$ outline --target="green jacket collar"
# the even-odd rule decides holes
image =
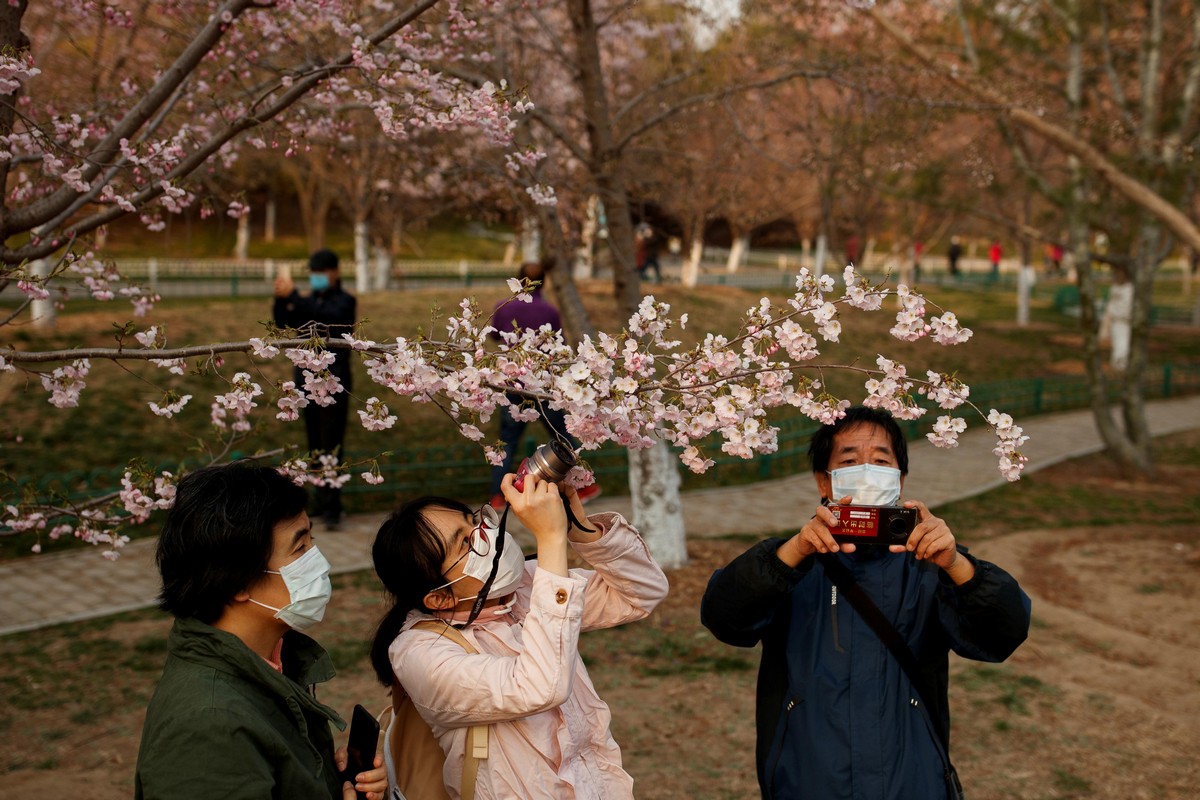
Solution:
[[[234,635],[191,618],[177,618],[169,636],[169,652],[174,656],[259,685],[269,692],[284,698],[291,698],[301,706],[328,718],[340,730],[344,730],[347,724],[334,710],[316,700],[310,688],[333,678],[335,671],[328,653],[313,639],[296,631],[288,631],[284,636],[281,652],[282,674],[278,672]]]

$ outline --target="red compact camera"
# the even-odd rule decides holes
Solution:
[[[835,542],[861,545],[904,545],[917,523],[918,509],[895,506],[876,506],[832,505],[828,508],[840,522],[832,531]]]

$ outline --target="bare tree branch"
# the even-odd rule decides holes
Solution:
[[[696,106],[722,99],[729,96],[757,89],[768,88],[797,78],[830,77],[828,70],[813,70],[795,69],[776,76],[758,81],[726,87],[717,91],[687,98],[679,103],[660,112],[645,120],[615,143],[614,148],[616,152],[620,152],[634,139],[670,118]]]
[[[337,60],[298,79],[274,102],[258,113],[240,116],[153,184],[147,186],[130,199],[135,207],[141,207],[163,194],[162,183],[170,183],[188,175],[202,165],[237,135],[270,120],[288,108],[333,73],[352,65],[354,57],[353,53],[347,52]],[[421,0],[406,12],[388,21],[367,38],[373,44],[378,45],[409,24],[430,8],[437,4],[440,0]],[[62,245],[53,238],[48,238],[36,243],[31,242],[16,249],[0,249],[0,263],[17,263],[23,260],[41,258],[57,250]],[[115,205],[79,221],[68,231],[67,235],[80,235],[130,213]],[[68,194],[74,196],[74,190],[67,189]],[[10,230],[17,227],[10,224]]]
[[[998,113],[1054,143],[1098,174],[1126,198],[1150,212],[1182,240],[1195,249],[1200,250],[1200,228],[1185,215],[1142,182],[1126,174],[1100,151],[1070,131],[1026,109],[1015,106],[997,92],[962,72],[953,70],[939,62],[924,48],[917,44],[893,22],[876,9],[864,10],[883,30],[934,72],[961,89],[996,106]]]

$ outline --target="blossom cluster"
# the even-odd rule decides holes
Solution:
[[[356,109],[373,109],[382,136],[405,139],[417,131],[464,130],[508,158],[514,169],[530,173],[547,155],[531,145],[513,146],[513,131],[534,106],[523,90],[458,75],[458,66],[490,61],[489,40],[475,16],[491,13],[493,2],[466,9],[458,0],[412,6],[390,0],[257,3],[223,3],[219,15],[208,0],[174,0],[160,5],[177,36],[140,51],[136,65],[105,61],[113,56],[94,26],[132,28],[156,24],[110,4],[65,0],[50,4],[22,4],[13,21],[38,45],[68,37],[82,44],[41,64],[43,45],[0,54],[0,95],[10,95],[21,111],[0,135],[0,161],[7,165],[6,207],[17,210],[1,274],[20,280],[19,288],[32,299],[47,300],[48,280],[23,275],[15,265],[49,257],[122,214],[136,214],[151,231],[165,230],[167,214],[180,214],[199,205],[201,218],[217,212],[220,203],[229,217],[242,218],[252,211],[243,194],[228,198],[218,183],[193,178],[200,164],[231,168],[246,148],[234,145],[241,132],[245,146],[294,155],[317,141],[345,141],[343,122]],[[158,299],[139,287],[118,288],[112,266],[90,254],[66,256],[67,267],[96,300],[128,297],[139,317]],[[530,191],[535,202],[553,204],[552,188],[536,184]],[[76,74],[95,74],[85,93],[77,90]],[[193,51],[203,56],[181,69],[178,54]],[[323,52],[316,62],[303,53]],[[299,31],[306,43],[297,48]]]
[[[821,377],[829,369],[849,369],[866,374],[864,405],[885,409],[899,419],[919,419],[932,404],[948,412],[969,404],[969,388],[955,376],[928,370],[926,380],[909,375],[905,365],[879,354],[873,368],[810,363],[819,355],[820,340],[836,342],[841,334],[841,308],[881,311],[890,296],[899,302],[892,334],[901,340],[926,337],[942,345],[958,344],[970,336],[948,311],[939,315],[940,327],[924,324],[926,300],[903,285],[894,290],[868,284],[849,266],[843,276],[847,290],[836,295],[834,279],[800,270],[794,294],[780,303],[765,297],[746,311],[742,328],[732,337],[710,332],[688,349],[675,336],[688,326],[687,314],[674,319],[669,305],[647,295],[621,332],[586,336],[574,347],[548,325],[536,330],[496,330],[472,300],[464,299],[446,322],[441,336],[400,337],[381,343],[362,337],[359,331],[333,339],[310,334],[304,339],[288,339],[288,330],[245,342],[244,350],[263,360],[283,356],[305,375],[304,385],[282,380],[273,387],[275,418],[294,422],[309,403],[324,404],[345,388],[329,370],[338,348],[360,352],[370,380],[388,393],[441,407],[464,438],[479,444],[488,463],[502,463],[503,447],[487,440],[482,430],[496,412],[524,421],[537,420],[540,406],[564,412],[567,429],[588,452],[610,441],[629,448],[646,448],[661,440],[677,447],[683,464],[699,474],[715,463],[705,450],[711,437],[719,437],[721,451],[744,459],[778,449],[778,429],[769,422],[770,409],[789,406],[826,425],[842,417],[852,402],[830,394]],[[235,434],[248,431],[264,389],[248,372],[238,371],[211,403],[212,424]],[[331,454],[317,452],[289,458],[279,469],[294,481],[320,486],[340,486],[352,479],[352,467]],[[1026,461],[1019,448],[1027,439],[1009,416],[994,410],[986,418],[997,434],[996,454],[1002,475],[1015,481]],[[56,406],[77,405],[90,365],[83,359],[40,375]],[[356,414],[366,431],[388,430],[398,421],[383,398],[370,395]],[[953,447],[967,426],[964,418],[939,415],[928,438],[937,446]],[[121,511],[135,518],[162,501],[126,488]],[[156,325],[134,335],[148,354],[162,351],[165,331]],[[166,417],[182,412],[191,396],[170,393],[151,410]],[[120,515],[90,517],[91,532],[115,535],[101,520],[120,522]],[[528,301],[530,286],[513,279],[511,302]],[[377,462],[358,476],[371,485],[383,481]],[[585,464],[570,479],[581,484],[591,480]],[[5,357],[19,360],[20,353],[10,350]]]

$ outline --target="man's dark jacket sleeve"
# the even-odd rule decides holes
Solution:
[[[811,567],[811,560],[807,560],[797,569],[790,568],[777,558],[776,551],[784,540],[773,537],[757,544],[712,575],[701,602],[701,621],[719,641],[735,646],[754,647],[774,624],[789,592]]]

